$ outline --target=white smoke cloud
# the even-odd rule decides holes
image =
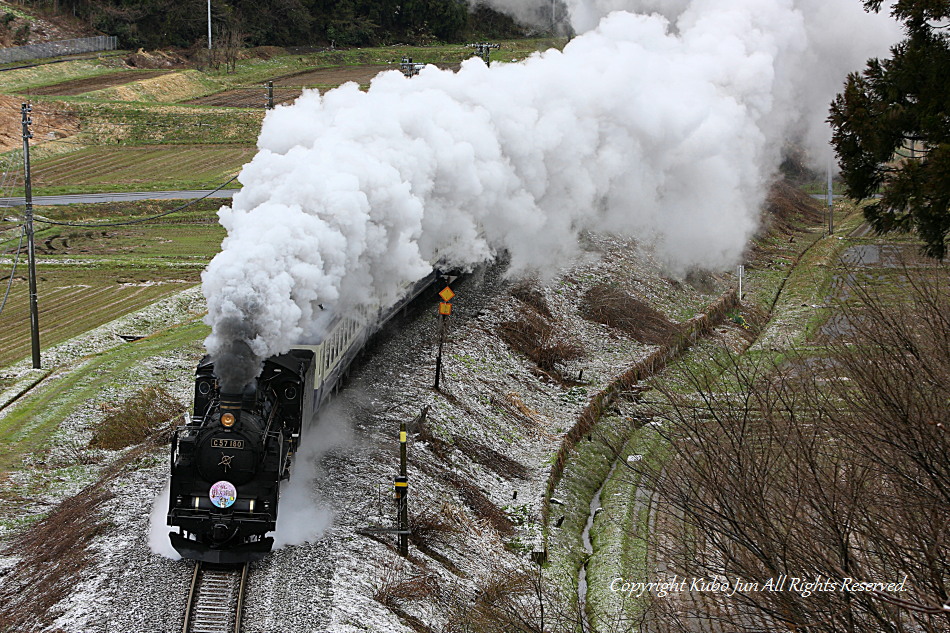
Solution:
[[[318,463],[327,452],[352,442],[349,420],[338,406],[332,405],[320,414],[317,420],[303,431],[301,444],[295,456],[292,475],[289,481],[281,489],[276,530],[274,534],[275,548],[315,541],[321,537],[327,528],[332,524],[333,512],[320,498],[316,491],[316,482],[324,476]]]
[[[166,522],[170,498],[170,481],[167,481],[164,487],[156,496],[153,502],[149,518],[149,525],[147,539],[150,550],[157,555],[174,560],[180,560],[181,556],[171,544],[169,537],[169,531],[180,532],[178,527],[169,527]]]
[[[478,59],[467,60],[457,74],[429,67],[411,81],[395,70],[378,75],[365,93],[352,83],[323,95],[307,91],[293,106],[276,108],[264,120],[257,156],[241,171],[242,190],[219,215],[229,235],[203,277],[212,334],[205,343],[215,358],[250,359],[224,381],[238,388],[254,376],[260,359],[286,350],[292,343],[319,340],[322,322],[357,303],[393,302],[402,284],[421,277],[436,260],[467,267],[508,250],[514,270],[558,267],[576,254],[577,233],[588,229],[621,232],[652,244],[673,270],[733,265],[757,225],[758,210],[788,132],[818,128],[805,115],[822,119],[835,85],[870,54],[881,53],[899,33],[880,18],[844,6],[854,0],[833,0],[828,8],[817,0],[681,0],[661,4],[656,0],[573,0],[570,5],[576,29],[599,18],[596,28],[573,39],[563,50],[540,53],[521,63],[486,66]],[[863,35],[844,38],[845,24],[817,24],[815,20],[847,19]],[[647,11],[599,14],[622,6]]]

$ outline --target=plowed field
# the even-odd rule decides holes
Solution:
[[[231,90],[188,101],[187,104],[222,107],[247,108],[263,108],[266,104],[266,93],[264,87]],[[303,91],[299,88],[275,88],[272,93],[275,105],[292,103]]]
[[[97,146],[37,161],[33,167],[34,193],[41,196],[44,187],[77,188],[100,185],[114,190],[117,183],[132,187],[149,185],[152,189],[171,188],[202,188],[219,184],[234,174],[257,153],[254,147],[236,145],[166,146],[115,147]]]
[[[123,71],[114,73],[81,79],[68,81],[38,88],[32,88],[27,92],[31,95],[41,95],[70,96],[134,82],[164,74],[169,71]]]
[[[38,303],[41,345],[45,348],[57,344],[109,321],[147,306],[161,298],[180,291],[197,283],[201,269],[157,271],[153,269],[129,270],[103,270],[73,266],[48,267],[40,263],[38,267]],[[28,285],[25,262],[21,261],[7,303],[0,317],[0,366],[4,366],[30,355],[31,343]]]
[[[287,104],[299,97],[303,88],[318,89],[322,93],[348,82],[354,82],[366,87],[374,77],[383,71],[399,69],[398,65],[388,64],[376,64],[323,68],[307,71],[274,79],[274,104]],[[266,90],[263,86],[226,91],[186,102],[195,105],[205,105],[225,107],[259,108],[265,106]],[[437,64],[440,68],[458,70],[458,64]]]

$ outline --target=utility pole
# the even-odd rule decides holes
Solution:
[[[208,39],[208,49],[210,53],[212,46],[212,40],[211,17],[211,0],[208,0],[207,7]]]
[[[411,57],[403,57],[400,64],[400,69],[407,78],[410,78],[418,74],[425,65],[426,64],[413,62]]]
[[[32,122],[30,115],[32,108],[31,104],[23,103],[21,107],[24,163],[25,229],[27,235],[30,303],[32,356],[33,369],[41,369],[37,296],[36,272],[33,219],[31,174],[29,147],[29,140],[32,136],[30,129]]]
[[[490,57],[490,52],[494,47],[495,49],[499,48],[499,44],[493,44],[484,42],[480,43],[470,44],[469,46],[475,49],[475,54],[483,59],[488,67],[491,62]]]

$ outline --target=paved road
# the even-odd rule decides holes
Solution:
[[[130,192],[120,193],[74,194],[54,196],[34,196],[33,201],[34,206],[51,206],[72,204],[131,201],[158,199],[189,199],[200,198],[208,194],[208,190],[191,190],[185,191]],[[24,206],[24,197],[0,197],[0,207],[7,207]],[[239,189],[224,189],[208,195],[211,198],[231,198]],[[811,194],[814,199],[826,200],[827,196],[823,194]],[[835,200],[846,196],[836,194]]]
[[[238,189],[224,189],[208,195],[210,190],[172,191],[138,192],[82,194],[73,194],[54,196],[33,196],[33,206],[49,206],[86,203],[121,202],[160,199],[194,199],[206,196],[212,198],[231,198]],[[24,206],[24,197],[0,197],[0,207],[7,207]]]

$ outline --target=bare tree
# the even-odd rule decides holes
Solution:
[[[656,490],[661,503],[659,525],[678,537],[654,538],[658,557],[668,563],[670,572],[689,578],[722,577],[733,588],[739,581],[751,583],[732,594],[710,591],[677,594],[665,603],[656,628],[696,630],[696,621],[717,619],[734,631],[762,630],[764,622],[799,632],[950,631],[950,550],[950,442],[947,437],[950,397],[950,300],[944,267],[925,272],[904,270],[912,293],[909,302],[878,295],[857,284],[850,290],[858,296],[843,307],[848,333],[830,343],[830,353],[813,356],[803,353],[777,366],[732,357],[722,377],[693,373],[694,395],[667,393],[651,413],[665,421],[662,432],[671,446],[671,457],[661,469],[642,462],[628,464]]]
[[[240,21],[236,19],[232,19],[222,27],[219,42],[222,58],[227,72],[234,72],[236,69],[236,64],[241,52],[244,48],[246,43],[247,37],[241,26]]]

